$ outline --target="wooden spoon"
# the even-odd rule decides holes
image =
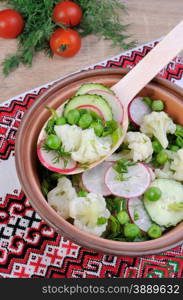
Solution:
[[[114,153],[123,141],[127,131],[128,125],[128,106],[131,101],[158,73],[160,71],[183,49],[183,20],[178,25],[171,30],[145,57],[123,78],[116,84],[111,88],[115,93],[120,100],[122,104],[124,109],[123,132],[119,142],[113,149],[112,149]]]
[[[123,128],[121,137],[115,146],[111,150],[108,155],[104,157],[100,160],[88,166],[89,169],[97,165],[103,161],[108,157],[113,154],[122,143],[126,134],[128,126],[128,106],[132,99],[141,91],[144,86],[156,76],[158,72],[170,62],[183,48],[183,21],[181,21],[174,29],[169,32],[165,38],[156,45],[136,66],[123,78],[116,84],[111,88],[115,93],[120,100],[122,104],[124,109]],[[80,168],[76,168],[75,170],[66,174],[75,174],[83,172],[85,170]],[[38,142],[42,139],[43,135],[43,131],[39,137]]]

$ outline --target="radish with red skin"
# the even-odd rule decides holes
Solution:
[[[70,158],[66,158],[67,162],[67,166],[65,168],[64,165],[64,159],[59,159],[59,162],[53,163],[53,160],[57,154],[56,152],[52,151],[49,152],[43,149],[42,147],[44,143],[44,141],[41,141],[37,147],[37,151],[38,157],[43,166],[44,166],[51,171],[65,174],[73,172],[77,167],[77,163],[71,159]]]
[[[134,125],[139,126],[140,126],[143,120],[144,116],[151,113],[152,111],[150,107],[143,101],[142,102],[143,97],[135,97],[130,103],[128,107],[128,112],[130,120]]]
[[[146,165],[149,170],[151,177],[151,181],[155,180],[155,179],[156,175],[155,177],[154,169],[153,169],[147,165]]]
[[[97,166],[86,171],[82,174],[82,181],[83,185],[87,191],[93,193],[100,194],[104,196],[108,196],[112,194],[111,193],[105,184],[104,179],[106,170],[112,165],[112,163],[103,161],[104,162]]]
[[[90,105],[80,105],[82,106],[78,106],[77,109],[81,109],[92,110],[93,111],[98,115],[105,121],[104,115],[102,113],[96,106]]]
[[[111,108],[113,113],[113,117],[115,121],[116,121],[120,124],[122,124],[123,120],[123,107],[120,101],[116,96],[109,92],[101,90],[92,90],[87,93],[96,95],[95,94],[100,96],[104,98],[108,103]]]
[[[132,198],[136,198],[142,195],[146,190],[149,186],[151,182],[151,175],[148,168],[143,164],[142,163],[138,163],[136,164],[128,167],[128,173],[123,173],[123,179],[124,177],[124,181],[118,180],[119,173],[113,169],[114,163],[111,167],[110,166],[106,172],[105,177],[105,183],[108,188],[112,194],[118,197],[120,197],[128,199]]]
[[[147,167],[151,176],[151,181],[155,180],[155,176],[156,178],[154,171],[155,169],[150,166],[146,163],[141,162],[145,165],[146,169]]]
[[[146,233],[152,224],[152,222],[143,205],[143,201],[138,198],[134,198],[136,199],[129,199],[127,203],[127,208],[131,222],[137,225],[141,230],[142,231]]]

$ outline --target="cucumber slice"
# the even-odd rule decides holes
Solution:
[[[88,83],[81,85],[81,86],[76,93],[76,96],[86,94],[90,91],[93,90],[97,90],[95,89],[106,91],[111,93],[114,94],[112,90],[104,85],[99,83]]]
[[[82,95],[78,96],[75,96],[68,101],[64,108],[64,117],[67,117],[68,112],[73,109],[75,109],[84,105],[90,105],[94,106],[101,111],[101,112],[104,117],[105,121],[109,121],[113,119],[112,109],[111,108],[105,99],[104,100],[101,96],[95,95]]]
[[[160,199],[154,202],[148,200],[144,198],[144,204],[147,211],[153,221],[159,225],[162,226],[168,227],[177,225],[179,222],[183,220],[183,185],[180,183],[174,180],[168,179],[156,179],[156,180],[152,182],[151,186],[160,188],[162,195]],[[175,205],[175,207],[180,207],[180,209],[173,209]],[[182,205],[182,210],[181,208]]]
[[[108,189],[110,190],[111,194],[115,195],[115,196],[129,199],[132,198],[136,198],[142,195],[146,190],[148,188],[151,181],[151,177],[150,173],[148,169],[145,165],[141,163],[137,163],[136,165],[128,167],[128,172],[123,175],[125,180],[121,181],[116,177],[120,174],[114,170],[113,166],[109,167],[110,168],[106,171],[105,178],[105,183]]]
[[[83,172],[82,177],[82,182],[86,190],[90,192],[91,193],[102,194],[100,195],[106,196],[111,195],[111,194],[104,181],[104,177],[106,170],[110,167],[112,163],[103,161],[105,162],[100,164],[95,167]]]
[[[89,91],[88,94],[97,95],[98,95],[104,98],[112,109],[113,114],[114,118],[118,123],[122,124],[123,118],[123,107],[119,99],[113,94],[112,94],[109,92],[98,90],[91,90],[93,91]]]

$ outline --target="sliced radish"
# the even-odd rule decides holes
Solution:
[[[155,174],[154,169],[150,168],[152,167],[147,166],[148,169],[150,173],[151,177],[151,181],[154,181],[156,177]]]
[[[53,161],[56,155],[57,154],[53,151],[48,152],[42,149],[43,142],[40,142],[37,148],[37,151],[38,157],[43,166],[54,172],[67,174],[73,171],[77,168],[77,163],[71,159],[69,158],[67,158],[67,164],[65,168],[64,164],[64,159],[59,159],[59,161],[55,163],[53,163]]]
[[[155,175],[154,168],[150,165],[146,163],[141,163],[143,164],[144,164],[144,165],[148,170],[151,176],[151,181],[154,181],[156,176]]]
[[[127,198],[135,198],[141,196],[146,190],[150,184],[151,182],[151,177],[150,173],[148,169],[145,165],[141,163],[138,163],[133,166],[129,166],[128,169],[128,173],[123,173],[124,181],[121,181],[116,178],[120,175],[114,170],[113,166],[109,167],[110,168],[106,171],[105,178],[105,182],[108,188],[111,192],[113,194],[119,197]]]
[[[97,114],[103,119],[105,120],[103,113],[95,106],[91,105],[80,105],[82,106],[78,106],[77,109],[88,109],[93,111]]]
[[[147,232],[150,227],[152,224],[152,222],[145,209],[141,200],[137,198],[133,199],[129,199],[127,203],[127,208],[131,221],[137,225],[143,232]]]
[[[120,101],[116,96],[109,92],[100,90],[92,90],[87,93],[89,94],[96,94],[101,96],[107,101],[111,108],[113,113],[114,121],[115,119],[118,123],[122,124],[123,120],[123,107]]]
[[[150,108],[146,103],[142,101],[143,97],[135,97],[130,103],[128,109],[129,117],[132,122],[137,126],[140,126],[142,123],[144,116],[150,113],[151,113],[152,110]]]
[[[82,182],[87,191],[90,192],[103,195],[103,196],[107,196],[111,194],[111,193],[105,184],[104,180],[105,174],[107,170],[111,165],[111,163],[109,162],[104,162],[99,165],[86,171],[82,174]]]

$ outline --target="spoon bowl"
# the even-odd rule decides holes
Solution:
[[[108,153],[106,156],[97,161],[87,165],[87,169],[89,169],[96,166],[102,162],[114,153],[122,143],[125,137],[128,127],[128,106],[131,101],[142,89],[146,84],[152,80],[161,69],[183,49],[183,21],[181,21],[175,28],[168,33],[162,41],[141,60],[127,75],[116,83],[111,88],[120,101],[123,108],[123,112],[122,133],[117,142]],[[76,167],[76,168],[68,170],[67,174],[77,174],[86,170],[80,167]],[[45,123],[42,128],[37,142],[39,147],[40,142],[44,139],[45,135],[44,130]],[[64,104],[69,98],[65,99],[62,95],[62,97],[65,101],[61,103],[58,109],[60,114],[63,110]]]

